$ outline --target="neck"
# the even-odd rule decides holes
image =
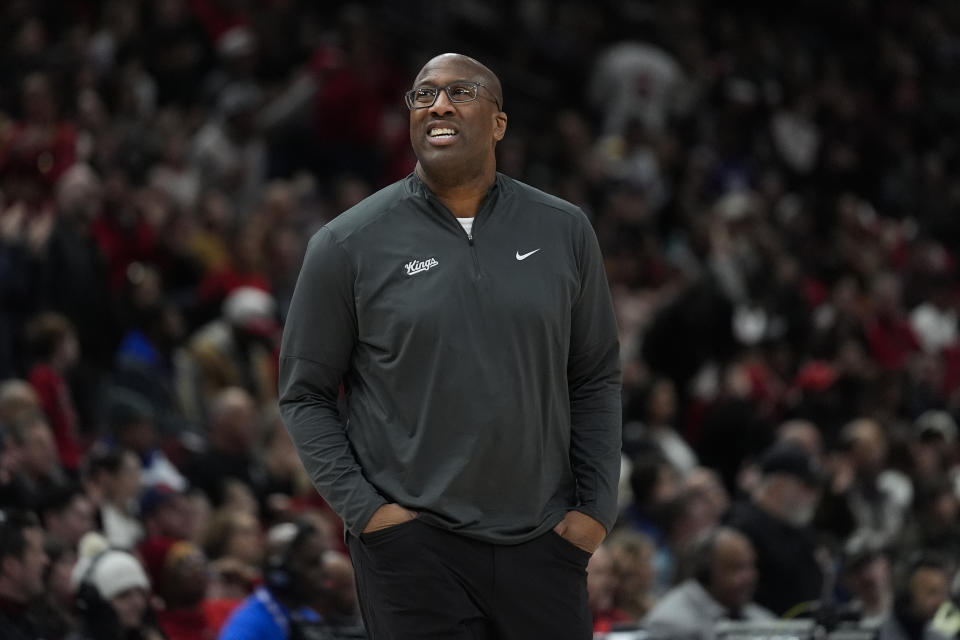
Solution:
[[[474,175],[465,177],[448,175],[440,176],[431,174],[418,162],[416,168],[417,174],[426,184],[437,198],[457,217],[474,217],[487,193],[494,182],[496,177],[496,168],[493,162],[487,163]]]

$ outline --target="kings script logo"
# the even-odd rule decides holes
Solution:
[[[439,264],[435,258],[429,258],[425,260],[413,260],[405,264],[406,274],[410,276],[426,271]]]

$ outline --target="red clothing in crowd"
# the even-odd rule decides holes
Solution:
[[[168,640],[213,640],[216,635],[216,631],[210,623],[206,612],[202,605],[195,608],[189,609],[163,610],[157,612],[157,621]]]
[[[622,623],[629,623],[636,622],[630,615],[623,611],[618,609],[611,609],[600,612],[593,612],[593,629],[595,633],[604,633],[612,631],[615,625]]]
[[[871,353],[878,364],[885,370],[901,370],[905,365],[908,356],[920,349],[920,343],[906,319],[898,319],[881,316],[866,325],[866,334]]]
[[[12,127],[9,134],[0,146],[0,173],[12,179],[32,181],[36,180],[46,189],[52,191],[54,185],[59,179],[76,161],[77,132],[74,126],[67,122],[59,122],[47,128],[37,126],[29,122],[19,122]]]
[[[102,215],[93,222],[91,231],[102,253],[107,260],[111,290],[121,291],[127,278],[128,267],[134,262],[158,263],[156,231],[146,222],[140,219],[130,229],[125,229],[118,222]]]
[[[78,468],[82,453],[78,432],[77,416],[69,389],[64,378],[56,369],[46,364],[36,364],[28,374],[28,381],[40,397],[41,404],[52,428],[59,457],[64,468],[72,471]]]

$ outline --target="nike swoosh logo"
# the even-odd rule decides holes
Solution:
[[[520,254],[518,251],[516,254],[516,260],[521,261],[532,255],[536,253],[541,249],[539,248],[524,254]]]

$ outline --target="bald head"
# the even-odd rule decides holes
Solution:
[[[466,80],[479,82],[485,86],[496,100],[497,104],[502,111],[503,107],[503,95],[501,83],[495,73],[486,66],[474,58],[459,53],[445,53],[434,57],[425,64],[415,78],[413,86],[417,86],[423,78],[433,69],[439,66],[455,66],[464,69],[464,76],[461,80]]]
[[[40,399],[33,387],[26,381],[19,379],[11,379],[0,383],[0,423],[10,423],[19,415],[30,410],[37,411],[41,410]]]

